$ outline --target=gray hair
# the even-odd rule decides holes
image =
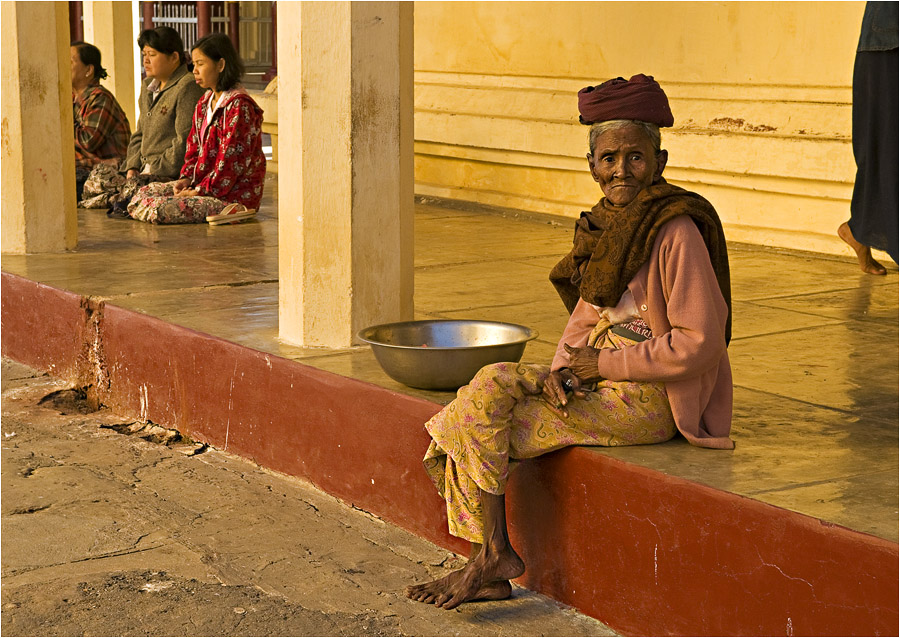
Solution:
[[[640,127],[644,130],[652,144],[655,152],[659,153],[661,149],[661,137],[659,127],[654,124],[642,121],[635,120],[617,119],[592,124],[589,133],[589,146],[590,152],[593,156],[597,138],[603,133],[610,130],[622,128],[633,125]]]

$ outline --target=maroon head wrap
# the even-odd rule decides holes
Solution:
[[[674,120],[665,93],[651,75],[637,74],[627,81],[620,77],[606,81],[598,86],[588,86],[578,92],[578,106],[581,124],[590,124],[617,119],[636,120],[655,124],[660,127],[672,127]]]

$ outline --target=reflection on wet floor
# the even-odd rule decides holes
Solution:
[[[656,446],[595,451],[896,541],[898,537],[898,274],[893,268],[886,278],[862,275],[853,260],[730,244],[734,300],[734,338],[729,350],[735,378],[734,452],[699,450],[679,440]],[[367,346],[335,351],[280,343],[277,336],[277,253],[276,182],[270,178],[258,220],[236,226],[155,226],[106,217],[102,211],[79,211],[79,249],[72,254],[4,256],[2,269],[78,293],[106,297],[109,302],[326,370],[441,403],[450,402],[454,393],[412,390],[384,375]],[[535,327],[541,336],[527,346],[523,361],[548,363],[566,321],[565,309],[546,276],[551,266],[569,249],[573,223],[510,217],[419,202],[416,217],[416,318],[465,318],[509,321]]]

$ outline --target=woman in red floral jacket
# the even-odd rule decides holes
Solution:
[[[214,33],[200,39],[192,49],[193,75],[198,85],[207,90],[195,109],[192,128],[187,141],[185,160],[178,181],[150,184],[140,189],[128,205],[128,215],[135,219],[160,224],[195,223],[208,222],[212,225],[241,221],[253,217],[261,199],[266,168],[261,139],[262,110],[239,84],[244,67],[229,38],[221,33]]]

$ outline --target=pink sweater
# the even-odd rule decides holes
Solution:
[[[689,217],[683,215],[667,223],[658,234],[651,257],[628,285],[641,318],[651,327],[654,338],[620,350],[605,349],[600,352],[598,364],[600,376],[613,381],[664,381],[677,428],[691,444],[706,448],[733,449],[735,445],[729,436],[731,426],[733,389],[731,371],[725,341],[727,306],[720,290],[701,235]],[[560,341],[551,368],[555,370],[568,365],[568,356],[562,344],[583,348],[599,318],[596,308],[580,298]]]

